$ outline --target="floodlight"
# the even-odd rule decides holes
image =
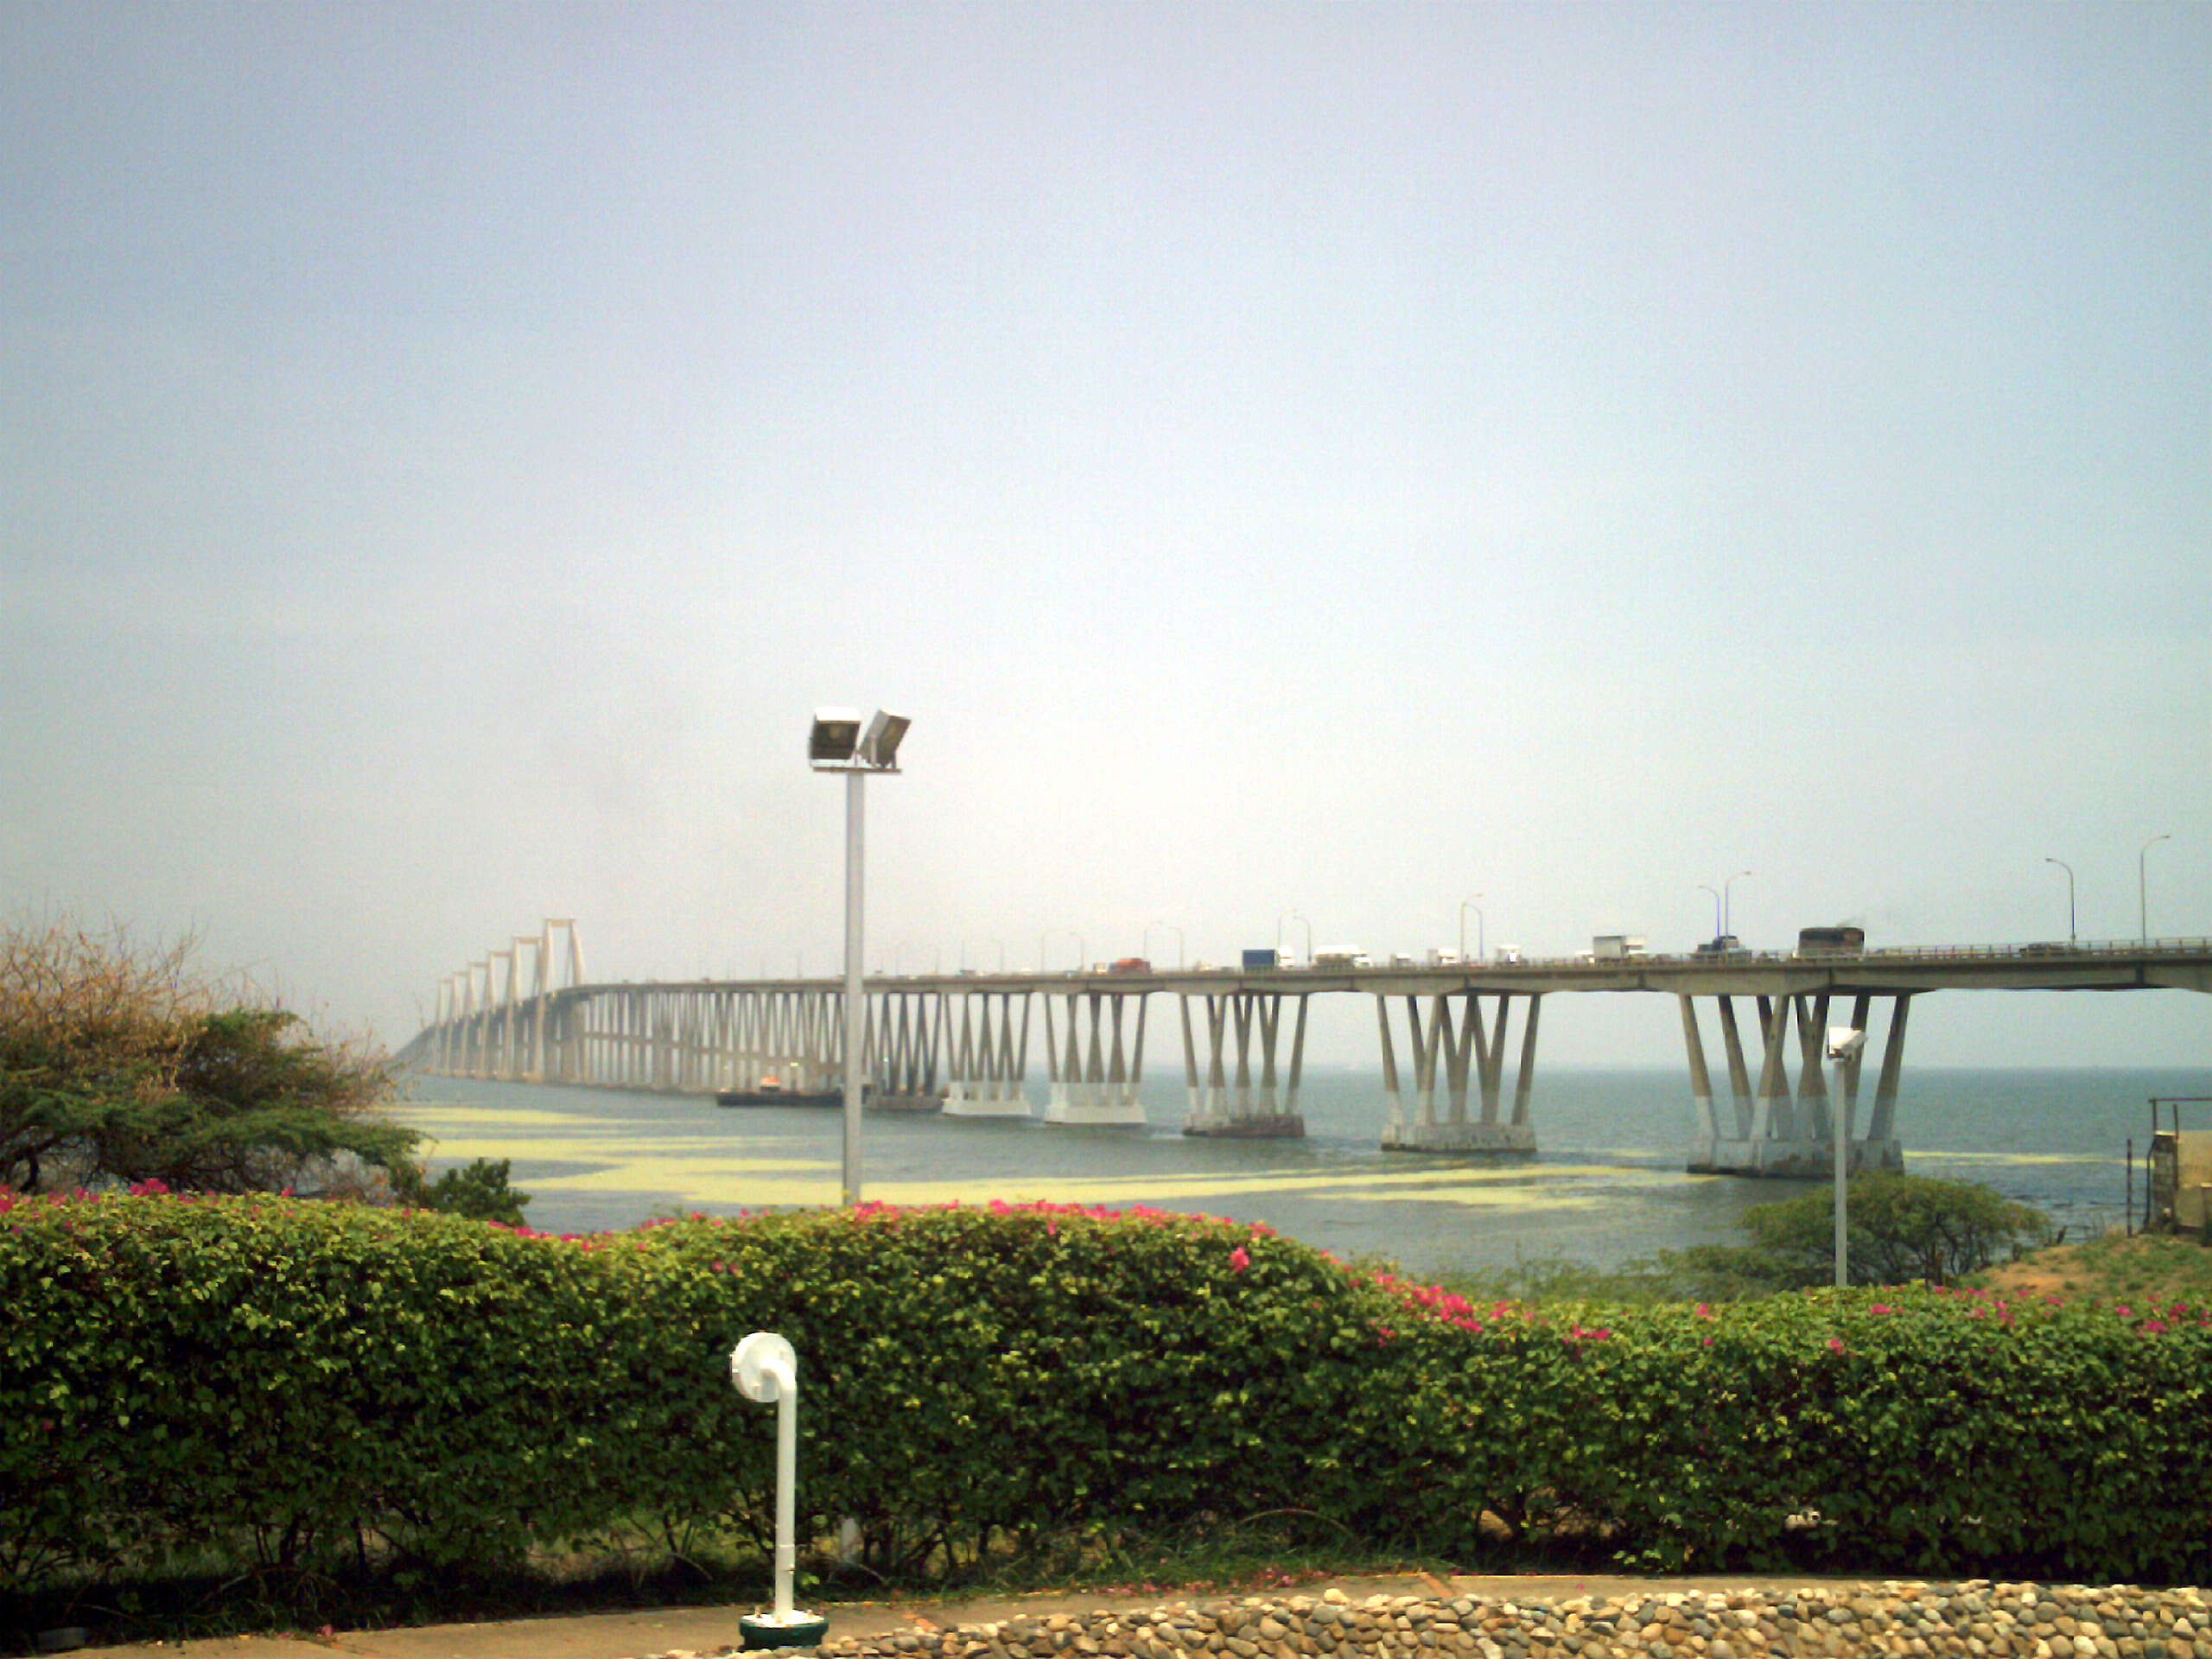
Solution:
[[[896,752],[911,722],[908,717],[878,709],[870,720],[858,746],[858,758],[866,764],[880,770],[894,770]]]
[[[809,741],[809,760],[816,765],[848,763],[852,760],[861,731],[861,716],[855,709],[830,708],[816,710]]]

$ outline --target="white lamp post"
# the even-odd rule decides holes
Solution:
[[[2147,945],[2149,936],[2147,923],[2147,878],[2146,868],[2147,853],[2152,846],[2171,838],[2171,835],[2162,834],[2146,842],[2139,853],[2139,921],[2140,942]]]
[[[838,709],[817,709],[810,735],[809,757],[814,771],[847,773],[847,799],[844,1089],[842,1204],[857,1205],[861,1198],[861,1117],[864,1088],[863,885],[864,850],[864,780],[869,773],[897,773],[896,753],[911,722],[906,717],[878,709],[868,721],[864,732],[858,711]]]
[[[2046,857],[2044,861],[2055,864],[2066,873],[2069,893],[2069,943],[2075,942],[2077,938],[2075,918],[2075,877],[2070,864],[2054,857]]]
[[[1462,901],[1459,910],[1459,945],[1462,962],[1466,962],[1465,926],[1466,914],[1471,909],[1475,913],[1478,927],[1477,948],[1474,961],[1480,963],[1487,959],[1484,935],[1484,914],[1479,900],[1484,896],[1478,893],[1471,899]]]
[[[1837,1066],[1831,1080],[1829,1104],[1833,1133],[1834,1286],[1840,1290],[1849,1284],[1847,1207],[1849,1141],[1847,1111],[1842,1071],[1865,1046],[1865,1031],[1832,1026],[1827,1033],[1826,1057]]]

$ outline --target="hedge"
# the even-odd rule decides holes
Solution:
[[[448,1217],[264,1198],[186,1198],[149,1193],[0,1204],[0,1590],[61,1574],[127,1570],[153,1548],[219,1548],[265,1569],[389,1562],[515,1564],[533,1548],[635,1527],[727,1526],[766,1539],[772,1420],[729,1385],[728,1351],[750,1329],[781,1331],[801,1356],[801,1506],[817,1535],[855,1516],[878,1570],[906,1575],[1095,1524],[1163,1529],[1294,1508],[1370,1540],[1464,1559],[1480,1552],[1484,1515],[1539,1537],[1575,1536],[1644,1567],[2033,1571],[2074,1578],[2201,1578],[2212,1525],[2212,1319],[2203,1309],[2063,1306],[1924,1291],[1821,1293],[1707,1309],[1491,1307],[1345,1266],[1264,1229],[1174,1215],[1033,1207],[788,1212],[563,1240]]]

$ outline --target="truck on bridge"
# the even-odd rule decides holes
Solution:
[[[1800,930],[1796,955],[1802,957],[1864,954],[1866,938],[1865,929],[1853,925],[1809,927]]]

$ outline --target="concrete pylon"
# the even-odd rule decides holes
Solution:
[[[933,990],[902,989],[874,993],[868,996],[870,1076],[872,1079],[871,1109],[909,1113],[936,1113],[942,1109],[943,1095],[938,1071],[944,1014],[943,995]]]
[[[1515,992],[1494,993],[1494,1022],[1485,1025],[1480,992],[1432,995],[1424,1030],[1420,995],[1404,995],[1409,1046],[1414,1064],[1415,1116],[1407,1114],[1390,1030],[1388,995],[1377,994],[1376,1003],[1389,1112],[1380,1143],[1384,1149],[1431,1152],[1533,1153],[1536,1148],[1530,1111],[1541,994],[1527,994],[1520,1055],[1510,1115],[1503,1108],[1503,1063]],[[1480,1116],[1469,1116],[1470,1073],[1476,1085]],[[1437,1084],[1440,1071],[1446,1085],[1445,1111],[1440,1116]]]
[[[1140,1096],[1147,998],[1142,991],[1115,992],[1096,988],[1044,993],[1050,1092],[1044,1121],[1062,1125],[1142,1126],[1147,1121]],[[1055,1025],[1053,1002],[1065,1001],[1065,1029]],[[1135,1003],[1135,1020],[1125,1020],[1125,1008]]]
[[[1179,997],[1190,1110],[1184,1131],[1186,1135],[1262,1138],[1302,1138],[1306,1130],[1299,1104],[1308,993],[1236,992],[1185,994]],[[1295,1001],[1296,1009],[1287,1071],[1279,1073],[1277,1058],[1281,1015],[1285,1001]],[[1192,1012],[1193,1001],[1203,1002],[1206,1060],[1202,1081]],[[1252,1075],[1254,1035],[1259,1038],[1260,1075]],[[1236,1055],[1233,1078],[1227,1062],[1231,1039]]]
[[[1881,1068],[1872,1111],[1862,1123],[1858,1112],[1864,1043],[1836,1065],[1838,1099],[1830,1096],[1824,1056],[1833,997],[1823,990],[1755,998],[1761,1047],[1758,1082],[1752,1083],[1732,995],[1716,995],[1732,1097],[1725,1115],[1718,1104],[1693,995],[1679,996],[1696,1123],[1687,1166],[1690,1172],[1811,1179],[1834,1174],[1834,1112],[1843,1112],[1851,1171],[1903,1170],[1903,1154],[1893,1128],[1911,992],[1891,995]],[[1866,1034],[1874,994],[1853,996],[1847,1030]],[[1788,1052],[1793,1022],[1799,1052],[1795,1086],[1789,1076]]]
[[[1028,1117],[1033,1114],[1026,1093],[1026,1068],[1031,999],[1027,991],[959,991],[947,1000],[957,1004],[957,1017],[948,1014],[947,1081],[943,1115],[954,1117]]]

